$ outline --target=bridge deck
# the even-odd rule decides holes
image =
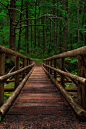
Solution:
[[[23,88],[19,95],[13,104],[10,109],[7,113],[2,122],[1,124],[0,122],[0,129],[2,127],[6,129],[29,129],[62,129],[85,129],[86,127],[86,122],[81,122],[72,109],[65,99],[63,97],[59,91],[57,90],[55,86],[47,76],[43,70],[42,67],[35,67],[35,68],[30,77]]]

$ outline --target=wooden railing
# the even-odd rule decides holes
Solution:
[[[26,79],[27,79],[27,76],[30,76],[28,74],[34,66],[33,60],[32,59],[25,56],[19,53],[4,47],[0,46],[0,106],[2,106],[4,102],[4,82],[10,77],[13,76],[15,76],[15,83],[14,90],[17,89],[18,93],[20,88],[18,88],[19,84],[20,78],[19,74],[22,73],[22,77],[23,83],[22,81],[20,85],[23,85],[24,84]],[[15,60],[15,71],[7,74],[5,74],[5,55],[12,56],[14,56]],[[20,67],[20,57],[23,61],[23,64],[21,70]],[[8,90],[6,91],[10,90],[10,88],[6,88],[5,90]],[[17,94],[17,92],[15,93],[14,92],[13,96],[14,98],[14,94],[18,95]]]
[[[43,60],[43,69],[44,69],[51,79],[57,86],[61,91],[67,100],[73,108],[78,115],[81,116],[85,116],[86,118],[86,110],[85,112],[86,108],[86,46],[84,47],[83,47],[70,51],[68,51],[58,55],[55,55],[49,58]],[[68,57],[77,57],[78,59],[78,76],[74,75],[70,73],[66,70],[65,69],[65,58],[67,58]],[[75,91],[77,91],[78,105],[73,99],[66,90],[65,85],[65,78],[68,78],[72,80],[72,82],[76,84],[78,90]],[[57,79],[57,73],[59,73],[61,78],[61,84],[58,83],[56,77]],[[57,66],[58,62],[57,63],[57,59],[60,59],[60,70]],[[52,75],[52,71],[54,71],[54,78]]]

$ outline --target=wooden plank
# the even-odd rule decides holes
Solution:
[[[4,53],[0,53],[0,76],[4,75],[5,71],[5,54]],[[4,81],[2,81],[4,80],[0,81],[0,107],[4,102]]]
[[[12,92],[16,89],[13,87],[4,87],[4,91],[7,92]]]
[[[65,90],[69,92],[77,92],[78,91],[78,87],[70,87],[72,88],[65,87]]]

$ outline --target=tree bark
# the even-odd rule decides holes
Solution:
[[[68,15],[67,17],[68,13],[68,0],[66,0],[65,5],[66,10],[65,17],[65,24],[64,31],[64,35],[63,48],[63,52],[65,52],[67,48],[67,25],[68,17],[67,19]]]
[[[79,0],[78,0],[78,4],[77,2],[78,7],[77,12],[77,16],[78,28],[78,46],[79,44],[80,37],[79,34]]]
[[[22,32],[21,28],[22,24],[20,24],[20,29],[19,34],[18,47],[18,53],[20,49],[21,36],[21,32]],[[21,11],[22,13],[23,7],[23,0],[21,2]],[[21,12],[20,15],[20,20],[22,20],[22,14]]]
[[[29,53],[29,49],[28,38],[28,28],[29,22],[30,21],[26,20],[26,26],[27,24],[26,31],[26,37],[25,35],[26,40],[24,41],[26,41],[25,46],[25,53]],[[28,1],[26,1],[26,19],[28,19]]]
[[[34,21],[35,25],[35,30],[34,31],[35,35],[33,36],[35,36],[34,40],[35,38],[34,47],[35,50],[36,46],[36,20]],[[35,5],[35,19],[36,17],[36,12],[37,0],[36,0]],[[34,52],[35,54],[35,51]]]
[[[16,15],[16,10],[14,9],[10,9],[10,49],[14,50],[15,52],[16,50],[16,40],[15,29]],[[10,8],[16,8],[16,0],[11,0],[10,3]]]

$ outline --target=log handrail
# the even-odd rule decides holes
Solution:
[[[86,84],[86,79],[82,77],[77,76],[67,72],[65,72],[59,69],[57,69],[48,65],[45,65],[43,62],[43,65],[57,72],[69,77],[72,79],[74,79],[84,84]]]
[[[57,81],[55,82],[57,86],[58,85],[59,85],[58,88],[61,86],[60,91],[61,89],[61,93],[64,90],[68,89],[66,88],[65,87],[65,77],[67,77],[76,83],[77,87],[78,90],[76,90],[77,92],[78,103],[85,111],[86,109],[86,46],[82,47],[81,47],[77,49],[69,51],[56,55],[53,56],[49,58],[43,60],[43,67],[45,70],[45,71],[49,73],[49,76],[52,75],[52,69],[54,72],[54,76],[51,76]],[[67,58],[68,57],[77,57],[78,59],[78,75],[74,75],[65,70],[65,58]],[[61,78],[61,84],[58,84],[57,80],[56,76],[57,78],[57,73],[59,73]],[[57,59],[60,59],[60,69],[57,68]],[[68,92],[66,91],[64,96],[67,98],[66,93]],[[71,106],[74,107],[74,105]],[[69,101],[71,104],[70,100]],[[75,108],[74,110],[76,110]]]
[[[34,60],[21,54],[10,49],[4,47],[0,45],[0,53],[4,53],[11,56],[14,56],[27,59]]]
[[[31,70],[34,66],[33,60],[34,62],[34,60],[21,54],[10,49],[4,47],[0,45],[0,105],[1,107],[4,103],[4,90],[5,88],[5,92],[6,90],[8,91],[12,91],[18,87],[19,85],[20,79],[19,75],[22,71],[22,81],[26,76],[27,74],[28,76],[28,72],[29,74]],[[16,60],[15,61],[15,65],[11,70],[10,73],[9,73],[5,75],[5,55],[12,56],[14,56]],[[11,77],[14,76],[15,76],[15,83],[14,87],[10,89],[11,88],[7,88],[5,87],[4,89],[4,85],[5,82],[7,78]],[[23,59],[23,64],[21,70],[20,67],[20,58]],[[13,73],[12,71],[15,66],[15,71]]]
[[[0,116],[4,115],[8,109],[11,105],[12,103],[15,99],[21,90],[28,78],[31,74],[34,68],[34,66],[31,70],[24,79],[23,79],[21,84],[19,84],[19,85],[13,93],[8,99],[0,108]]]
[[[64,89],[62,85],[57,82],[59,81],[56,81],[56,79],[43,67],[44,70],[50,78],[56,85],[57,89],[58,87],[59,89],[63,95],[72,107],[78,116],[82,117],[81,118],[86,120],[86,112],[79,104],[75,102],[69,93]]]
[[[86,55],[86,46],[82,47],[81,47],[77,49],[69,51],[56,55],[53,56],[49,58],[43,60],[46,61],[56,59],[62,58],[73,57],[77,57],[79,55]]]
[[[10,77],[11,76],[13,76],[24,71],[25,70],[26,70],[31,67],[34,66],[34,63],[21,69],[7,74],[2,76],[0,76],[0,81],[2,81]]]

